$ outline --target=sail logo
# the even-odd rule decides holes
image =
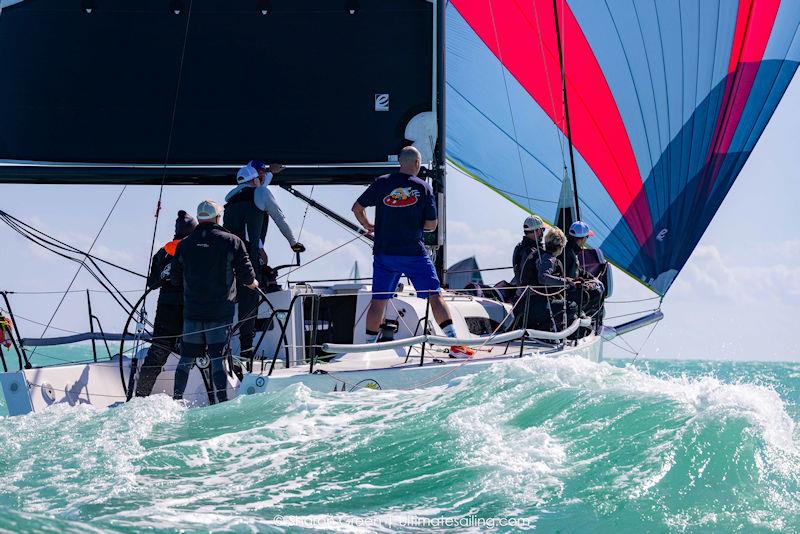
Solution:
[[[375,94],[375,103],[374,110],[382,112],[385,111],[389,111],[390,95],[388,94]]]
[[[419,196],[419,191],[416,190],[409,187],[403,187],[399,188],[396,188],[388,195],[383,199],[384,205],[391,207],[408,207],[416,204]]]
[[[660,242],[661,242],[666,238],[668,231],[668,229],[663,229],[657,234],[656,239]]]

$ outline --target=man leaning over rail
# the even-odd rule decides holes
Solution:
[[[401,276],[406,275],[411,281],[419,297],[428,299],[434,316],[446,336],[455,338],[456,334],[448,306],[440,294],[440,283],[432,262],[424,246],[423,231],[434,231],[438,223],[435,197],[430,184],[416,176],[421,166],[421,155],[417,149],[409,146],[402,149],[399,156],[400,168],[399,172],[378,177],[355,202],[352,209],[357,219],[367,232],[374,233],[372,298],[366,317],[366,341],[371,344],[377,341],[387,301],[392,298]],[[450,351],[451,357],[471,356],[475,352],[467,347],[453,346]],[[368,219],[364,208],[374,206],[376,211],[374,226]]]
[[[227,401],[227,377],[224,365],[224,348],[228,339],[228,328],[233,321],[236,297],[237,279],[241,285],[254,290],[259,286],[242,240],[219,225],[222,209],[215,201],[207,200],[198,205],[197,218],[199,223],[196,229],[178,245],[172,265],[172,283],[176,285],[183,283],[184,315],[182,353],[175,375],[174,399],[182,400],[190,371],[195,359],[207,353],[211,361],[212,380],[218,402]]]

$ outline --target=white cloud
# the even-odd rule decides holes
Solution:
[[[735,265],[730,258],[723,256],[715,246],[711,245],[698,246],[677,281],[672,295],[681,299],[714,297],[737,303],[760,301],[772,301],[797,305],[800,301],[800,242],[790,241],[754,247],[754,258],[761,262],[750,265]]]
[[[507,267],[511,265],[511,258],[515,245],[521,240],[521,235],[518,235],[506,228],[476,227],[465,221],[450,221],[447,228],[448,242],[448,263],[452,264],[460,260],[474,255],[482,268]],[[483,274],[485,279],[493,279],[510,278],[511,270],[507,271],[489,272]]]

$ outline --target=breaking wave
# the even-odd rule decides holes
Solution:
[[[438,388],[399,392],[363,390],[351,393],[315,393],[299,384],[276,393],[244,397],[223,405],[187,410],[163,396],[136,400],[115,410],[57,407],[44,413],[0,420],[0,525],[12,530],[104,531],[175,530],[388,532],[446,530],[454,526],[441,518],[460,521],[460,531],[537,529],[546,532],[693,531],[791,531],[800,525],[800,443],[797,430],[800,366],[766,364],[651,364],[649,369],[565,358],[513,361]]]

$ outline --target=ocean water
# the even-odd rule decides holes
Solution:
[[[570,357],[513,361],[444,387],[402,392],[364,390],[351,393],[317,393],[300,386],[201,409],[186,409],[163,396],[137,400],[114,410],[60,407],[35,415],[0,419],[0,529],[9,531],[100,532],[170,531],[283,532],[508,532],[526,529],[543,532],[800,532],[800,364],[681,362],[592,362]]]

